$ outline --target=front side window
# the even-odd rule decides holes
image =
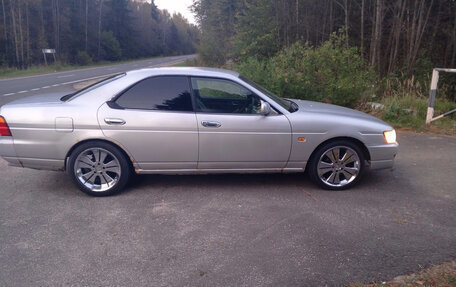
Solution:
[[[216,113],[256,114],[259,114],[261,107],[261,101],[259,97],[244,87],[234,82],[228,80],[208,78],[196,78],[192,78],[192,84],[197,110],[201,112]]]
[[[181,76],[161,76],[159,77],[154,77],[143,80],[133,86],[126,91],[116,100],[116,104],[122,108],[133,109],[164,110],[165,111],[193,111],[191,100],[190,89],[187,77]]]

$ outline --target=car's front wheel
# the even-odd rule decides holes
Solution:
[[[84,192],[93,196],[105,196],[112,195],[122,190],[128,182],[130,177],[130,167],[126,158],[122,152],[117,148],[110,144],[103,142],[95,141],[97,142],[88,142],[81,145],[73,151],[69,159],[68,166],[70,175],[78,187]]]
[[[340,190],[349,188],[357,183],[363,175],[365,167],[365,156],[359,147],[350,141],[340,140],[327,143],[317,149],[313,155],[309,163],[309,174],[312,180],[320,186],[326,189],[336,190]]]

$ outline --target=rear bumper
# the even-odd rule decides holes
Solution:
[[[397,154],[399,149],[399,145],[397,144],[387,144],[378,146],[374,146],[368,147],[371,159],[370,162],[370,169],[386,169],[394,167],[394,160]]]
[[[11,137],[7,137],[3,136],[1,137],[0,138],[0,157],[1,157],[7,161],[10,165],[15,166],[22,167],[21,163],[17,157],[16,152],[14,148],[13,138]]]

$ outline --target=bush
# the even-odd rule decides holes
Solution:
[[[346,47],[344,35],[339,33],[332,35],[330,39],[317,48],[297,43],[288,48],[283,49],[279,54],[271,58],[262,60],[252,57],[235,66],[237,71],[275,93],[283,97],[320,101],[351,107],[357,106],[370,95],[374,95],[377,77],[372,68],[368,66],[357,48]]]
[[[75,63],[83,66],[92,64],[92,59],[88,54],[86,51],[78,51],[77,55],[75,57]]]
[[[112,31],[104,31],[101,35],[101,58],[105,60],[112,61],[120,60],[122,55],[122,50],[121,50],[119,42],[114,35]]]

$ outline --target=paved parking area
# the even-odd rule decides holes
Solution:
[[[51,286],[55,285],[120,286],[232,286],[297,285],[330,286],[384,280],[434,264],[456,259],[456,138],[430,135],[399,133],[400,151],[395,170],[370,172],[357,187],[347,191],[335,192],[318,189],[302,174],[176,176],[140,176],[126,192],[114,197],[93,198],[77,191],[66,174],[9,167],[0,160],[0,286]]]

